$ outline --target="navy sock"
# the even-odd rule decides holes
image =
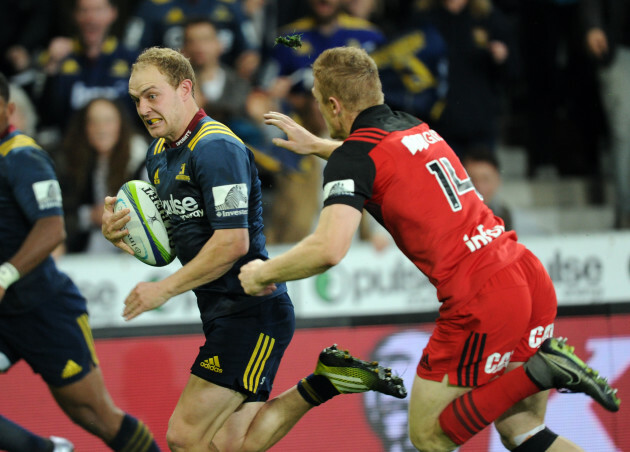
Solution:
[[[0,449],[10,451],[52,452],[54,446],[50,440],[37,435],[25,429],[19,425],[0,415]]]
[[[150,430],[139,420],[128,414],[126,414],[123,420],[120,428],[116,436],[108,445],[113,451],[138,452],[161,452],[156,443]]]
[[[322,375],[311,374],[307,377],[302,379],[297,385],[297,389],[304,399],[312,405],[317,406],[335,396],[341,394],[328,379]]]

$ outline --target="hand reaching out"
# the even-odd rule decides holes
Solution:
[[[316,147],[316,142],[318,138],[302,126],[298,124],[290,117],[281,113],[275,112],[269,112],[263,115],[266,124],[276,126],[287,135],[287,139],[277,138],[273,138],[273,144],[287,149],[298,154],[305,155],[312,154]]]

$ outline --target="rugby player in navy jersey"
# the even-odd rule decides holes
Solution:
[[[170,419],[166,440],[172,450],[265,450],[281,439],[308,410],[339,394],[374,390],[403,398],[406,394],[400,378],[391,375],[391,370],[355,358],[334,346],[324,349],[318,359],[315,372],[272,400],[268,400],[280,360],[293,335],[295,324],[293,306],[284,283],[278,283],[262,296],[245,295],[238,279],[240,267],[252,259],[267,259],[262,220],[261,189],[252,153],[230,129],[206,115],[194,99],[195,74],[189,60],[174,49],[153,47],[144,51],[133,66],[128,91],[153,140],[148,150],[146,163],[148,174],[169,216],[177,255],[183,266],[160,282],[140,282],[125,299],[123,317],[128,320],[165,303],[172,297],[188,290],[195,292],[206,339],[191,367],[191,375]],[[112,243],[131,254],[132,250],[121,240],[128,232],[124,227],[130,218],[128,209],[113,213],[115,198],[106,197],[102,233]]]
[[[16,106],[9,101],[9,90],[6,78],[0,73],[0,209],[2,213],[0,230],[0,373],[9,371],[12,366],[22,358],[45,381],[58,404],[73,421],[102,440],[114,451],[151,452],[159,451],[152,434],[144,424],[115,406],[106,388],[95,351],[85,300],[69,277],[57,269],[50,253],[65,239],[61,193],[51,158],[33,139],[10,126],[7,118]]]
[[[324,206],[315,232],[284,254],[265,261],[255,260],[242,267],[239,277],[247,294],[267,294],[277,282],[295,280],[321,273],[340,262],[349,249],[365,207],[390,233],[401,250],[436,287],[440,306],[440,317],[419,362],[410,399],[408,420],[411,443],[422,451],[451,451],[494,422],[506,448],[519,452],[580,451],[579,447],[545,427],[544,419],[549,388],[560,388],[586,393],[608,410],[617,412],[620,402],[613,389],[573,353],[573,348],[552,336],[557,304],[553,283],[539,260],[517,240],[515,231],[506,232],[503,223],[483,202],[454,152],[429,125],[404,112],[394,112],[385,104],[377,66],[364,50],[344,47],[325,50],[313,64],[314,86],[312,90],[331,136],[344,142],[317,138],[284,114],[272,112],[266,115],[266,122],[283,130],[289,139],[275,139],[275,143],[295,152],[316,154],[328,160],[324,173]]]

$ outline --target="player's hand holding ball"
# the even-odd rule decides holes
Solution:
[[[102,218],[102,225],[101,227],[104,237],[117,247],[131,255],[135,254],[131,247],[122,240],[128,234],[128,230],[124,227],[131,219],[129,215],[130,209],[127,208],[114,212],[114,208],[117,198],[108,196],[105,199]]]

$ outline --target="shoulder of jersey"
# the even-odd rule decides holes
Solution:
[[[155,188],[147,182],[135,180],[124,183],[117,194],[117,200],[114,207],[115,212],[129,207],[131,220],[125,225],[130,233],[122,239],[134,250],[134,256],[143,263],[154,266],[164,266],[173,261],[176,256],[174,246],[170,237],[170,222]]]
[[[24,134],[18,133],[12,137],[6,140],[4,143],[0,144],[0,156],[6,156],[11,151],[20,148],[33,148],[41,150],[41,148],[34,139]]]
[[[224,138],[234,139],[243,145],[243,141],[227,126],[217,121],[210,121],[202,123],[202,125],[192,137],[188,144],[189,149],[193,152],[202,140],[215,140]]]

